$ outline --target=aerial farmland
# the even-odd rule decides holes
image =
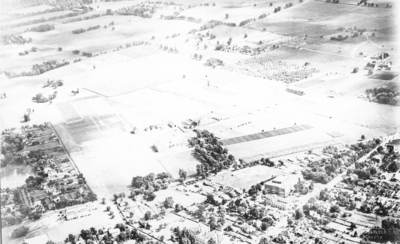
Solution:
[[[2,243],[12,244],[173,243],[185,244],[272,243],[399,243],[400,197],[400,152],[399,19],[399,3],[393,0],[257,0],[175,1],[103,0],[3,0],[0,8],[1,50],[0,86],[1,172]]]

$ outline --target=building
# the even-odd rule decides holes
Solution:
[[[212,231],[211,232],[209,227],[202,224],[197,224],[197,225],[189,229],[188,230],[190,234],[194,237],[195,241],[196,244],[206,244],[212,239],[214,240],[216,244],[220,244],[223,240],[223,234],[218,231],[214,230]]]
[[[75,206],[64,210],[66,211],[62,214],[65,216],[66,220],[71,220],[75,219],[80,218],[91,215],[92,207],[93,206],[85,205],[78,205],[80,206]]]
[[[296,181],[293,177],[285,175],[280,175],[270,181],[264,183],[265,188],[269,194],[275,194],[281,197],[287,197],[294,188],[295,183],[296,185]]]
[[[272,196],[267,196],[264,202],[265,205],[269,205],[276,208],[283,210],[286,210],[288,206],[288,202],[285,199],[278,196],[274,196],[274,195]]]

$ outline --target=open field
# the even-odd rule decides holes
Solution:
[[[397,5],[396,1],[378,0],[379,8],[355,6],[356,0],[332,4],[312,0],[296,1],[258,0],[174,1],[177,5],[157,4],[153,17],[146,18],[130,15],[109,14],[98,18],[63,24],[73,18],[85,17],[138,4],[138,1],[99,2],[83,5],[95,9],[83,15],[9,29],[1,34],[21,33],[25,39],[32,38],[30,43],[1,46],[2,71],[28,71],[35,65],[51,60],[68,61],[68,65],[38,75],[8,79],[3,72],[0,77],[0,91],[8,96],[0,101],[1,116],[0,123],[1,129],[50,122],[91,190],[100,198],[106,197],[107,205],[94,204],[98,207],[90,217],[64,222],[58,220],[54,212],[37,221],[26,221],[22,224],[32,227],[28,237],[46,232],[53,241],[62,241],[71,233],[78,234],[80,230],[92,227],[100,228],[122,222],[118,213],[113,220],[104,210],[108,204],[117,213],[116,206],[110,202],[114,193],[130,193],[132,177],[167,172],[175,179],[179,179],[179,170],[184,169],[190,177],[196,173],[196,165],[201,164],[192,147],[188,147],[188,139],[196,136],[193,128],[213,132],[235,158],[250,161],[263,157],[286,162],[283,167],[254,166],[233,171],[225,170],[208,178],[215,182],[247,190],[255,184],[281,174],[302,178],[299,171],[303,169],[295,158],[319,160],[326,157],[318,154],[324,146],[357,143],[363,134],[368,140],[397,132],[400,127],[400,114],[399,107],[369,102],[365,96],[365,90],[384,86],[399,87],[398,26],[395,20],[396,9],[384,8],[386,2]],[[148,211],[156,214],[165,198],[172,196],[175,202],[188,206],[205,201],[206,196],[193,192],[203,188],[195,184],[186,186],[173,183],[168,189],[156,192],[155,201],[144,202],[125,198],[136,222]],[[388,53],[391,70],[368,75],[365,66],[373,61],[381,62],[370,57],[380,53]],[[169,213],[165,220],[168,227],[155,235],[170,236],[170,227],[189,226],[189,221]],[[76,10],[72,9],[6,21],[2,25],[61,15]],[[200,31],[200,27],[210,20],[237,24],[248,19],[255,19],[243,26],[234,27],[223,25]],[[57,97],[50,102],[36,103],[31,99],[39,93],[48,96],[57,90]],[[26,32],[26,29],[42,24],[54,24],[56,29],[46,32]],[[368,29],[357,37],[336,41],[330,37],[351,35],[355,27]],[[22,240],[10,240],[10,235],[15,226],[3,229],[3,243],[19,244]],[[31,13],[51,8],[45,5],[16,10],[10,13]],[[161,15],[201,18],[199,23],[179,19],[165,20]],[[45,81],[63,79],[63,86],[42,88]],[[53,148],[57,143],[52,142],[24,149],[25,150]],[[97,26],[101,28],[74,35],[73,30]],[[259,52],[243,51],[244,46],[250,50],[267,47],[260,55],[250,56]],[[32,109],[29,122],[23,122],[27,109]],[[367,217],[353,215],[358,221],[368,221]],[[201,194],[215,193],[213,186]],[[334,223],[333,227],[344,231],[344,226]],[[161,223],[151,219],[152,229]],[[215,50],[221,44],[230,48]],[[93,54],[90,58],[83,56],[83,52]],[[299,95],[287,88],[304,92]],[[287,3],[293,3],[292,7],[284,8]],[[273,13],[276,7],[282,7],[280,11]],[[315,154],[305,154],[311,149]],[[26,51],[28,55],[18,55]]]
[[[315,148],[338,144],[337,142],[327,135],[320,132],[314,129],[309,129],[311,130],[300,131],[296,133],[286,134],[278,136],[246,142],[226,146],[228,149],[235,157],[251,160],[262,158],[262,157],[267,158],[285,155],[309,150]]]
[[[289,173],[289,171],[285,172],[285,170],[259,165],[261,166],[256,166],[232,172],[224,172],[210,178],[211,180],[220,184],[230,186],[236,188],[248,190],[251,186],[267,180],[275,176],[280,175],[283,173]]]
[[[10,10],[10,14],[27,14],[42,11],[50,9],[52,9],[55,7],[48,5],[42,5],[44,4],[40,5],[24,8],[19,9],[11,11]]]
[[[49,18],[65,15],[73,12],[71,11],[59,11],[50,13],[44,14],[42,14],[38,16],[32,16],[28,17],[20,18],[16,20],[4,21],[2,24],[2,26],[4,26],[18,24],[30,21],[34,21],[38,20],[42,18],[48,19]]]
[[[57,211],[48,214],[44,216],[39,220],[35,221],[26,221],[22,224],[30,228],[29,232],[27,236],[29,238],[46,233],[50,239],[56,242],[63,242],[67,236],[72,233],[77,233],[84,229],[89,229],[90,227],[99,228],[105,228],[114,227],[117,223],[121,223],[122,221],[119,214],[116,214],[116,218],[111,219],[108,212],[105,211],[106,206],[102,205],[98,202],[88,204],[94,209],[90,213],[90,215],[82,218],[66,221],[59,220]],[[11,227],[3,228],[2,231],[3,235],[2,235],[4,243],[17,244],[22,242],[24,238],[11,239],[11,232],[18,226],[13,226]],[[118,211],[112,202],[107,202],[115,213]],[[71,208],[77,207],[75,206]]]
[[[326,25],[332,28],[345,27],[347,28],[357,26],[357,28],[365,28],[371,30],[384,28],[392,25],[395,17],[392,11],[386,8],[370,8],[340,4],[332,4],[316,1],[308,1],[304,3],[280,12],[278,14],[272,15],[264,20],[258,22],[268,22],[275,19],[279,21],[287,19],[290,20],[305,20],[308,22],[300,22],[308,25],[316,23],[323,26]],[[375,16],[372,18],[369,16]],[[307,34],[306,30],[305,34]]]

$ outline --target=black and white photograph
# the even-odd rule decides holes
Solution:
[[[1,220],[0,243],[9,244],[400,244],[400,1],[396,0],[0,0],[0,116],[1,150],[0,158]]]

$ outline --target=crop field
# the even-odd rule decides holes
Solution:
[[[300,19],[306,20],[324,25],[335,27],[345,26],[352,27],[356,26],[359,28],[378,29],[390,26],[394,20],[393,12],[385,8],[370,8],[341,4],[332,4],[316,1],[310,1],[291,8],[286,11],[279,12],[279,13],[270,17],[271,18],[275,18],[283,20],[287,18],[295,20]],[[374,18],[370,18],[370,16],[374,16]]]
[[[113,194],[125,191],[130,185],[133,176],[141,175],[143,176],[152,173],[156,173],[165,172],[165,169],[159,163],[150,147],[146,147],[146,145],[141,145],[141,142],[134,138],[129,138],[129,134],[123,136],[102,138],[87,144],[86,149],[72,154],[71,156],[81,172],[83,173],[88,184],[93,191],[100,196],[109,197]]]
[[[70,102],[61,103],[57,105],[66,122],[66,127],[74,139],[76,143],[80,144],[83,142],[92,140],[109,135],[127,131],[129,128],[118,116],[110,111],[111,109],[107,109],[107,103],[101,99],[87,100],[82,100],[69,103]]]
[[[266,31],[282,35],[290,35],[303,37],[307,35],[311,37],[318,37],[333,34],[339,32],[335,29],[326,27],[324,25],[311,23],[305,21],[289,20],[285,20],[281,21],[277,20],[263,19],[264,20],[259,20],[246,25],[246,28],[261,30],[265,28]]]
[[[315,148],[338,144],[338,142],[332,139],[328,135],[318,131],[315,129],[311,129],[302,131],[294,133],[288,134],[251,141],[226,146],[228,149],[235,157],[246,159],[258,159],[262,157],[275,157],[309,150]]]
[[[285,128],[269,131],[264,132],[255,134],[248,135],[240,137],[228,138],[230,139],[222,140],[221,142],[224,146],[236,144],[249,141],[258,140],[270,137],[279,136],[285,134],[293,133],[296,132],[304,130],[311,129],[312,127],[308,125],[298,125],[300,126],[296,126]]]
[[[210,6],[201,6],[189,9],[181,12],[180,15],[188,17],[193,17],[197,19],[200,18],[205,22],[211,20],[218,20],[229,23],[236,23],[238,26],[241,21],[249,19],[257,18],[261,15],[265,13],[265,14],[272,13],[275,8],[268,6],[264,6],[259,7],[255,6],[251,6],[235,7],[231,8],[228,6],[218,6],[214,7]],[[226,13],[229,16],[226,19]],[[285,2],[290,2],[286,0]]]
[[[82,15],[5,30],[2,35],[16,33],[33,41],[5,39],[16,43],[3,47],[0,57],[4,61],[1,70],[14,72],[29,71],[33,66],[50,60],[67,61],[68,65],[37,75],[9,79],[1,72],[0,91],[8,96],[0,101],[2,115],[0,122],[1,127],[8,128],[50,122],[88,185],[99,198],[105,197],[109,201],[115,193],[130,193],[132,177],[168,172],[177,180],[181,168],[190,176],[196,174],[196,165],[203,163],[188,145],[188,139],[197,136],[192,128],[211,131],[236,158],[251,161],[262,157],[285,161],[285,166],[269,167],[260,165],[233,171],[224,171],[210,177],[212,181],[237,188],[246,189],[255,184],[281,174],[300,177],[301,166],[295,158],[309,157],[318,160],[324,157],[317,154],[325,146],[357,143],[363,134],[367,139],[377,138],[397,131],[400,126],[400,114],[397,107],[370,102],[364,97],[366,89],[385,86],[398,87],[399,79],[398,36],[394,10],[385,7],[386,3],[397,4],[394,0],[376,0],[380,7],[356,7],[357,0],[341,0],[339,4],[331,4],[320,1],[266,0],[219,0],[212,2],[201,0],[177,0],[175,5],[157,3],[152,18],[113,14],[91,19],[68,23],[64,21],[140,4],[149,4],[134,1],[100,2],[85,5],[95,9]],[[55,216],[50,214],[35,222],[24,221],[32,229],[30,236],[46,232],[52,240],[60,243],[70,233],[78,233],[83,228],[102,228],[105,223],[115,224],[122,222],[119,216],[112,220],[104,210],[105,206],[101,206],[89,217],[62,223]],[[191,192],[202,188],[195,185],[184,186],[172,184],[167,190],[156,192],[156,200],[145,204],[129,200],[129,210],[135,213],[134,220],[140,220],[146,211],[157,212],[161,202],[171,195],[175,202],[188,205],[204,201],[206,196]],[[75,9],[12,19],[12,13],[32,13],[53,7],[42,5],[10,12],[3,25],[62,15],[77,10]],[[392,69],[386,72],[374,71],[374,75],[367,75],[366,64],[373,61],[372,56],[383,52],[388,53]],[[54,155],[60,155],[57,142],[48,142],[49,135],[37,139],[47,143],[29,147],[24,150],[43,149]],[[187,222],[172,214],[166,217],[168,227],[156,235],[170,233],[168,229],[176,225],[187,226]],[[39,93],[48,95],[57,91],[57,97],[50,102],[36,103],[31,99]],[[200,31],[201,27],[209,20],[236,23],[235,27],[223,25]],[[25,30],[43,24],[54,24],[56,29],[45,32],[33,32]],[[353,34],[355,27],[368,29],[359,36],[339,41],[335,37]],[[47,80],[61,80],[63,85],[56,88],[42,86]],[[166,20],[166,16],[201,18],[198,23],[180,19]],[[74,35],[73,30],[99,26],[101,27]],[[373,220],[354,215],[354,220],[368,224]],[[332,244],[337,237],[324,234],[325,241]],[[28,109],[32,111],[29,122],[24,122],[24,115]],[[344,225],[332,224],[334,228],[345,231]],[[293,93],[289,88],[305,91],[300,95]],[[7,243],[17,244],[22,241],[5,239]],[[13,228],[3,229],[8,237]],[[241,22],[249,19],[249,23],[239,27]],[[305,154],[312,149],[316,156]],[[207,192],[214,194],[210,186]],[[154,228],[157,220],[151,220]],[[273,13],[278,6],[280,11]]]

